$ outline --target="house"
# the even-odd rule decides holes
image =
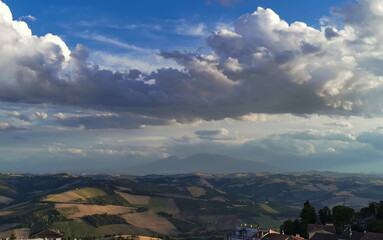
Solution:
[[[328,233],[315,233],[312,238],[309,239],[311,240],[383,240],[383,233],[379,233],[365,232],[365,233],[353,231],[346,231],[340,235],[336,235]]]
[[[262,240],[305,240],[304,238],[297,236],[284,235],[282,234],[270,233],[272,234],[269,234],[263,237]]]
[[[314,235],[309,239],[312,240],[338,240],[338,236],[337,236],[333,234],[328,233],[324,233],[316,232],[318,233],[314,233]]]
[[[163,240],[160,238],[150,237],[146,236],[132,235],[120,235],[116,236],[127,240]]]
[[[228,240],[305,240],[304,238],[297,236],[284,235],[270,229],[254,228],[253,228],[251,224],[249,228],[245,225],[246,226],[236,227],[236,233],[233,235],[228,237]]]
[[[234,235],[228,237],[228,240],[260,240],[266,235],[272,233],[277,233],[277,232],[270,229],[266,229],[258,228],[260,227],[255,228],[251,225],[247,226],[245,223],[245,225],[238,227],[236,227],[236,231]]]
[[[336,231],[334,225],[326,225],[312,224],[308,224],[307,228],[308,236],[309,234],[309,239],[313,239],[311,238],[315,235],[313,234],[320,233],[336,235]]]
[[[63,239],[65,235],[58,230],[48,229],[35,233],[31,234],[28,239],[31,240],[61,240]]]

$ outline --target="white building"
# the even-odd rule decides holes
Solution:
[[[272,233],[278,233],[270,229],[255,228],[251,225],[247,226],[245,223],[245,225],[237,227],[236,226],[236,231],[234,235],[230,236],[229,236],[228,240],[259,240],[266,235]]]

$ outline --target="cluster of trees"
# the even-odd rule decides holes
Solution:
[[[379,201],[381,202],[371,202],[368,207],[365,207],[361,209],[360,210],[357,214],[357,219],[356,223],[352,227],[357,230],[362,229],[373,232],[378,232],[383,233],[383,201]]]
[[[355,210],[349,207],[340,205],[336,206],[331,209],[327,206],[319,210],[317,215],[316,209],[311,205],[309,201],[306,201],[300,215],[300,219],[291,220],[287,220],[282,224],[281,229],[286,234],[292,235],[299,234],[303,236],[307,236],[307,225],[317,223],[317,216],[319,216],[319,220],[321,224],[333,224],[337,233],[339,234],[343,232],[347,226],[352,228],[350,229],[362,232],[363,231],[378,232],[383,233],[383,201],[370,203],[368,207],[361,208],[359,212],[355,212]]]
[[[333,223],[336,229],[337,233],[342,233],[346,226],[352,223],[354,219],[355,213],[354,209],[350,208],[346,206],[335,206],[332,210],[326,206],[318,211],[320,219],[318,219],[324,225],[328,223]],[[291,220],[287,220],[282,224],[281,229],[285,234],[292,235],[299,234],[306,237],[308,236],[307,229],[307,224],[313,224],[317,223],[317,218],[318,215],[316,209],[311,205],[309,201],[306,201],[300,215],[300,219]]]
[[[35,207],[31,209],[26,209],[23,214],[12,215],[11,217],[7,217],[1,216],[0,219],[0,225],[12,222],[17,223],[23,223],[19,226],[28,227],[32,229],[32,231],[37,231],[41,229],[46,229],[52,227],[54,223],[61,222],[67,220],[65,216],[59,211],[55,208],[53,204],[46,204],[48,205],[43,205]]]
[[[105,226],[103,225],[120,224],[128,224],[125,219],[117,215],[109,215],[105,213],[105,214],[88,215],[88,216],[83,217],[84,220],[90,224],[96,227]]]
[[[115,193],[111,193],[113,194],[104,195],[91,198],[87,198],[86,200],[80,199],[73,201],[75,202],[82,203],[86,203],[96,205],[104,205],[102,206],[110,205],[127,206],[131,206],[124,198],[119,195]]]

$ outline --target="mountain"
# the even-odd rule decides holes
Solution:
[[[151,163],[147,163],[130,169],[134,174],[174,174],[202,172],[214,174],[231,173],[264,172],[269,172],[273,173],[282,172],[282,169],[269,165],[269,164],[240,159],[222,155],[202,154],[196,154],[189,157],[182,159],[174,156],[156,161]]]

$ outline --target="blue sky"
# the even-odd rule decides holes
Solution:
[[[221,154],[285,167],[286,170],[330,170],[348,172],[381,172],[383,151],[382,141],[383,51],[383,32],[380,27],[383,22],[383,3],[378,0],[341,1],[327,0],[259,0],[141,1],[14,1],[2,0],[0,4],[0,87],[0,148],[2,152],[0,171],[36,172],[63,171],[128,172],[129,167],[171,156],[185,157],[199,153]]]
[[[27,21],[30,27],[36,35],[44,35],[48,32],[54,33],[63,38],[69,47],[73,49],[77,44],[81,43],[92,49],[119,52],[126,49],[104,44],[93,40],[81,38],[82,33],[101,35],[144,48],[167,50],[195,50],[201,47],[205,47],[204,35],[193,35],[176,29],[181,28],[195,27],[204,23],[206,34],[210,31],[215,31],[218,24],[232,24],[239,16],[255,11],[258,6],[272,9],[288,22],[300,21],[305,22],[310,26],[319,27],[319,19],[329,14],[330,8],[339,6],[348,1],[342,0],[337,1],[331,0],[291,0],[287,1],[279,0],[242,0],[226,6],[214,1],[199,0],[195,1],[157,1],[153,0],[133,1],[116,0],[111,3],[106,1],[51,1],[45,0],[33,1],[21,1],[5,1],[11,8],[15,18],[30,15],[36,17],[36,21]]]

